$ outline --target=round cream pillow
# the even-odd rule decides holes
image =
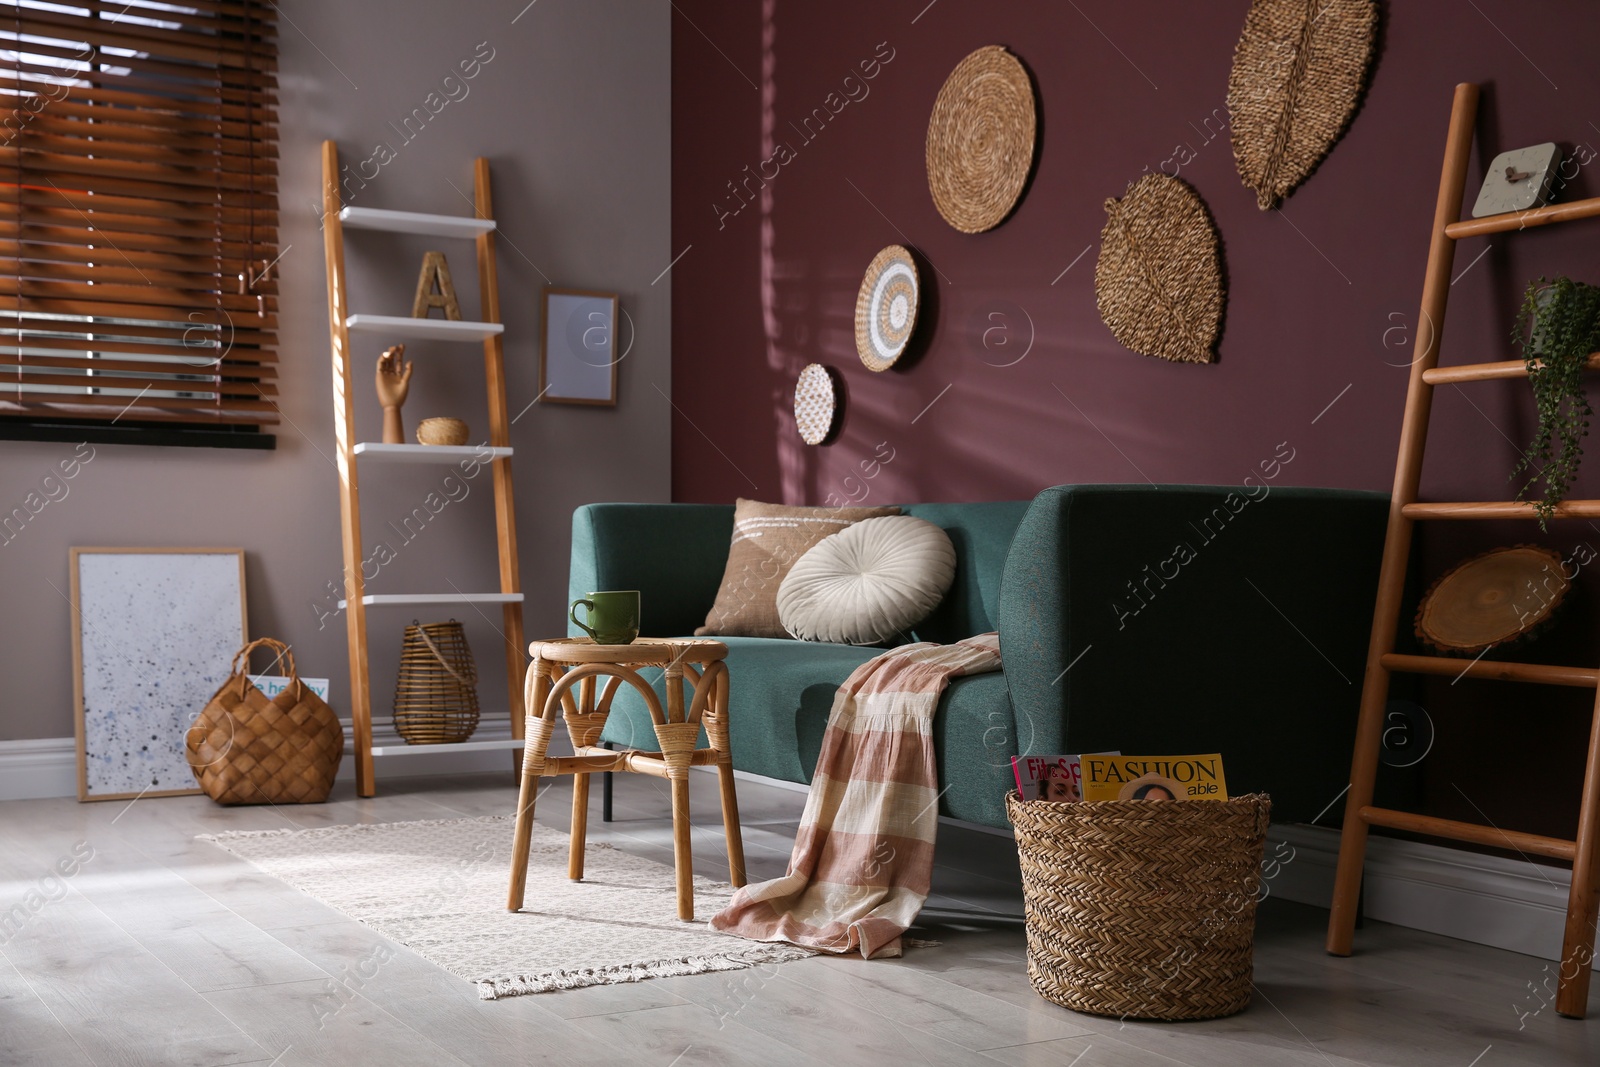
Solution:
[[[777,609],[781,624],[793,637],[803,640],[859,645],[882,644],[911,629],[935,609],[953,584],[957,556],[947,534],[938,526],[913,516],[867,518],[823,539],[796,560],[777,592]]]

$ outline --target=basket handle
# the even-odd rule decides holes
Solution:
[[[432,642],[423,626],[416,625],[418,635],[445,671],[459,683],[462,687],[467,689],[474,688],[474,683],[470,682],[462,677],[443,656],[439,649]]]
[[[274,666],[280,659],[286,663],[288,676],[297,688],[297,700],[303,695],[303,684],[299,679],[293,657],[288,646],[277,640],[270,638],[261,638],[246,644],[235,656],[229,672],[239,679],[239,698],[243,699],[246,687],[249,683],[249,657],[251,652],[259,646],[264,646],[277,651],[278,655],[274,661]]]

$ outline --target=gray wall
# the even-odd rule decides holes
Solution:
[[[385,141],[395,154],[350,202],[365,206],[470,214],[472,183],[472,157],[488,156],[493,172],[510,412],[516,414],[537,395],[539,292],[545,283],[617,291],[638,335],[620,367],[620,406],[614,410],[538,404],[512,426],[521,565],[529,636],[563,633],[570,510],[588,500],[668,500],[670,275],[651,283],[670,261],[670,6],[663,0],[539,0],[519,16],[520,1],[282,0],[279,22],[282,423],[275,453],[96,445],[94,458],[0,555],[0,740],[68,736],[73,730],[67,552],[73,545],[232,546],[246,549],[250,632],[291,641],[303,675],[332,678],[335,707],[347,715],[348,673],[343,616],[319,619],[316,604],[342,575],[324,264],[319,222],[320,142],[334,138],[351,170]],[[407,543],[385,526],[419,506],[450,468],[367,468],[362,484],[367,547],[386,539],[398,554],[369,591],[493,590],[498,585],[489,474],[484,473]],[[407,315],[422,251],[446,251],[468,318],[479,305],[472,243],[349,233],[346,240],[353,309]],[[486,435],[481,346],[419,343],[406,428],[432,413],[457,415]],[[0,504],[16,505],[75,445],[0,442]],[[485,709],[505,707],[498,608],[482,616],[469,607],[434,614],[462,618],[477,656]],[[377,609],[370,614],[375,712],[386,715],[407,610]],[[370,380],[382,339],[368,334],[356,339],[359,438],[380,437]],[[454,97],[407,143],[394,128],[432,93]],[[470,81],[440,85],[465,60],[494,53]]]

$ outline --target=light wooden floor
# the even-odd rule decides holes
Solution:
[[[1332,960],[1320,951],[1325,912],[1269,899],[1262,908],[1257,943],[1257,997],[1241,1016],[1204,1023],[1138,1024],[1080,1015],[1042,1001],[1027,985],[1015,851],[1007,839],[942,826],[934,894],[915,934],[944,942],[896,961],[814,958],[767,969],[667,979],[481,1002],[471,987],[399,947],[371,973],[384,939],[210,845],[191,840],[197,833],[507,813],[516,796],[508,775],[388,781],[380,798],[358,801],[344,782],[327,806],[222,810],[200,797],[83,805],[67,800],[0,803],[0,913],[22,904],[21,928],[0,931],[0,1063],[8,1065],[409,1065],[623,1063],[638,1067],[708,1064],[874,1064],[1225,1067],[1374,1064],[1400,1067],[1600,1064],[1600,1021],[1575,1022],[1536,1007],[1545,965],[1539,960],[1381,924],[1368,924],[1354,959]],[[592,837],[671,863],[665,784],[642,776],[621,776],[617,823],[599,824],[597,790]],[[804,796],[743,781],[740,793],[752,877],[782,874]],[[696,858],[703,874],[722,861],[713,776],[695,775]],[[559,783],[540,801],[541,822],[563,828],[570,794]],[[94,854],[72,877],[51,879],[50,870],[77,847]],[[1590,1013],[1600,1016],[1600,983]]]

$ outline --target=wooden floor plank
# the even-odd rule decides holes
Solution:
[[[1369,924],[1356,957],[1335,960],[1320,951],[1326,912],[1268,899],[1256,933],[1258,995],[1248,1011],[1229,1019],[1179,1025],[1126,1022],[1072,1013],[1042,999],[1030,988],[1014,847],[1005,838],[942,826],[931,898],[911,936],[941,941],[937,948],[909,948],[902,959],[813,958],[771,967],[485,1001],[467,983],[195,835],[238,829],[271,829],[511,814],[517,795],[510,774],[386,781],[382,796],[360,800],[343,783],[327,805],[222,809],[201,796],[81,805],[69,800],[0,803],[0,912],[26,900],[19,928],[0,937],[0,1008],[6,1063],[329,1065],[590,1063],[747,1064],[1007,1063],[1123,1067],[1230,1067],[1373,1064],[1465,1067],[1492,1045],[1480,1066],[1590,1067],[1600,1062],[1600,1021],[1563,1020],[1535,998],[1544,961],[1378,923]],[[672,842],[667,790],[655,779],[622,774],[617,781],[615,823],[599,822],[599,789],[592,796],[591,839],[670,865]],[[786,870],[804,795],[741,780],[740,801],[752,878],[774,877]],[[692,775],[696,871],[717,878],[724,854],[714,775]],[[563,779],[540,796],[538,833],[566,831],[572,787]],[[94,856],[61,882],[44,882],[57,861],[86,844]],[[388,956],[376,970],[357,968],[381,948]]]

